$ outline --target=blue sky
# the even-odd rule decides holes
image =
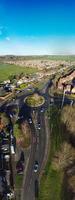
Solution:
[[[25,55],[48,54],[75,54],[75,2],[72,0],[51,0],[53,1],[47,0],[0,0],[0,53],[1,55],[8,54]]]

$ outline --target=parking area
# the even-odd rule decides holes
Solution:
[[[15,155],[15,146],[13,133],[11,132],[11,128],[10,123],[8,127],[7,127],[9,131],[7,135],[7,133],[4,129],[0,129],[0,198],[3,200],[11,200],[9,199],[13,200],[15,198],[14,193],[14,187],[13,178],[12,163],[11,164],[12,159],[12,155]]]

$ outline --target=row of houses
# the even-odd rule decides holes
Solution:
[[[71,84],[64,83],[66,84],[63,83],[57,87],[59,88],[57,89],[63,90],[67,93],[70,93],[75,94],[75,86],[74,86]]]

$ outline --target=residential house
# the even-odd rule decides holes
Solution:
[[[71,93],[74,94],[75,94],[75,86],[73,89],[72,87]]]

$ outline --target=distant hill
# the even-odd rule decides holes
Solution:
[[[29,60],[38,59],[45,60],[43,59],[48,60],[46,59],[51,60],[57,60],[55,61],[59,60],[64,61],[62,60],[67,61],[75,61],[75,55],[46,55],[40,56],[42,55],[38,56],[37,55],[35,56],[17,56],[11,55],[8,55],[4,56],[0,56],[0,62],[6,61],[10,61],[8,60],[13,61],[14,61],[18,60],[16,61],[21,60]]]

